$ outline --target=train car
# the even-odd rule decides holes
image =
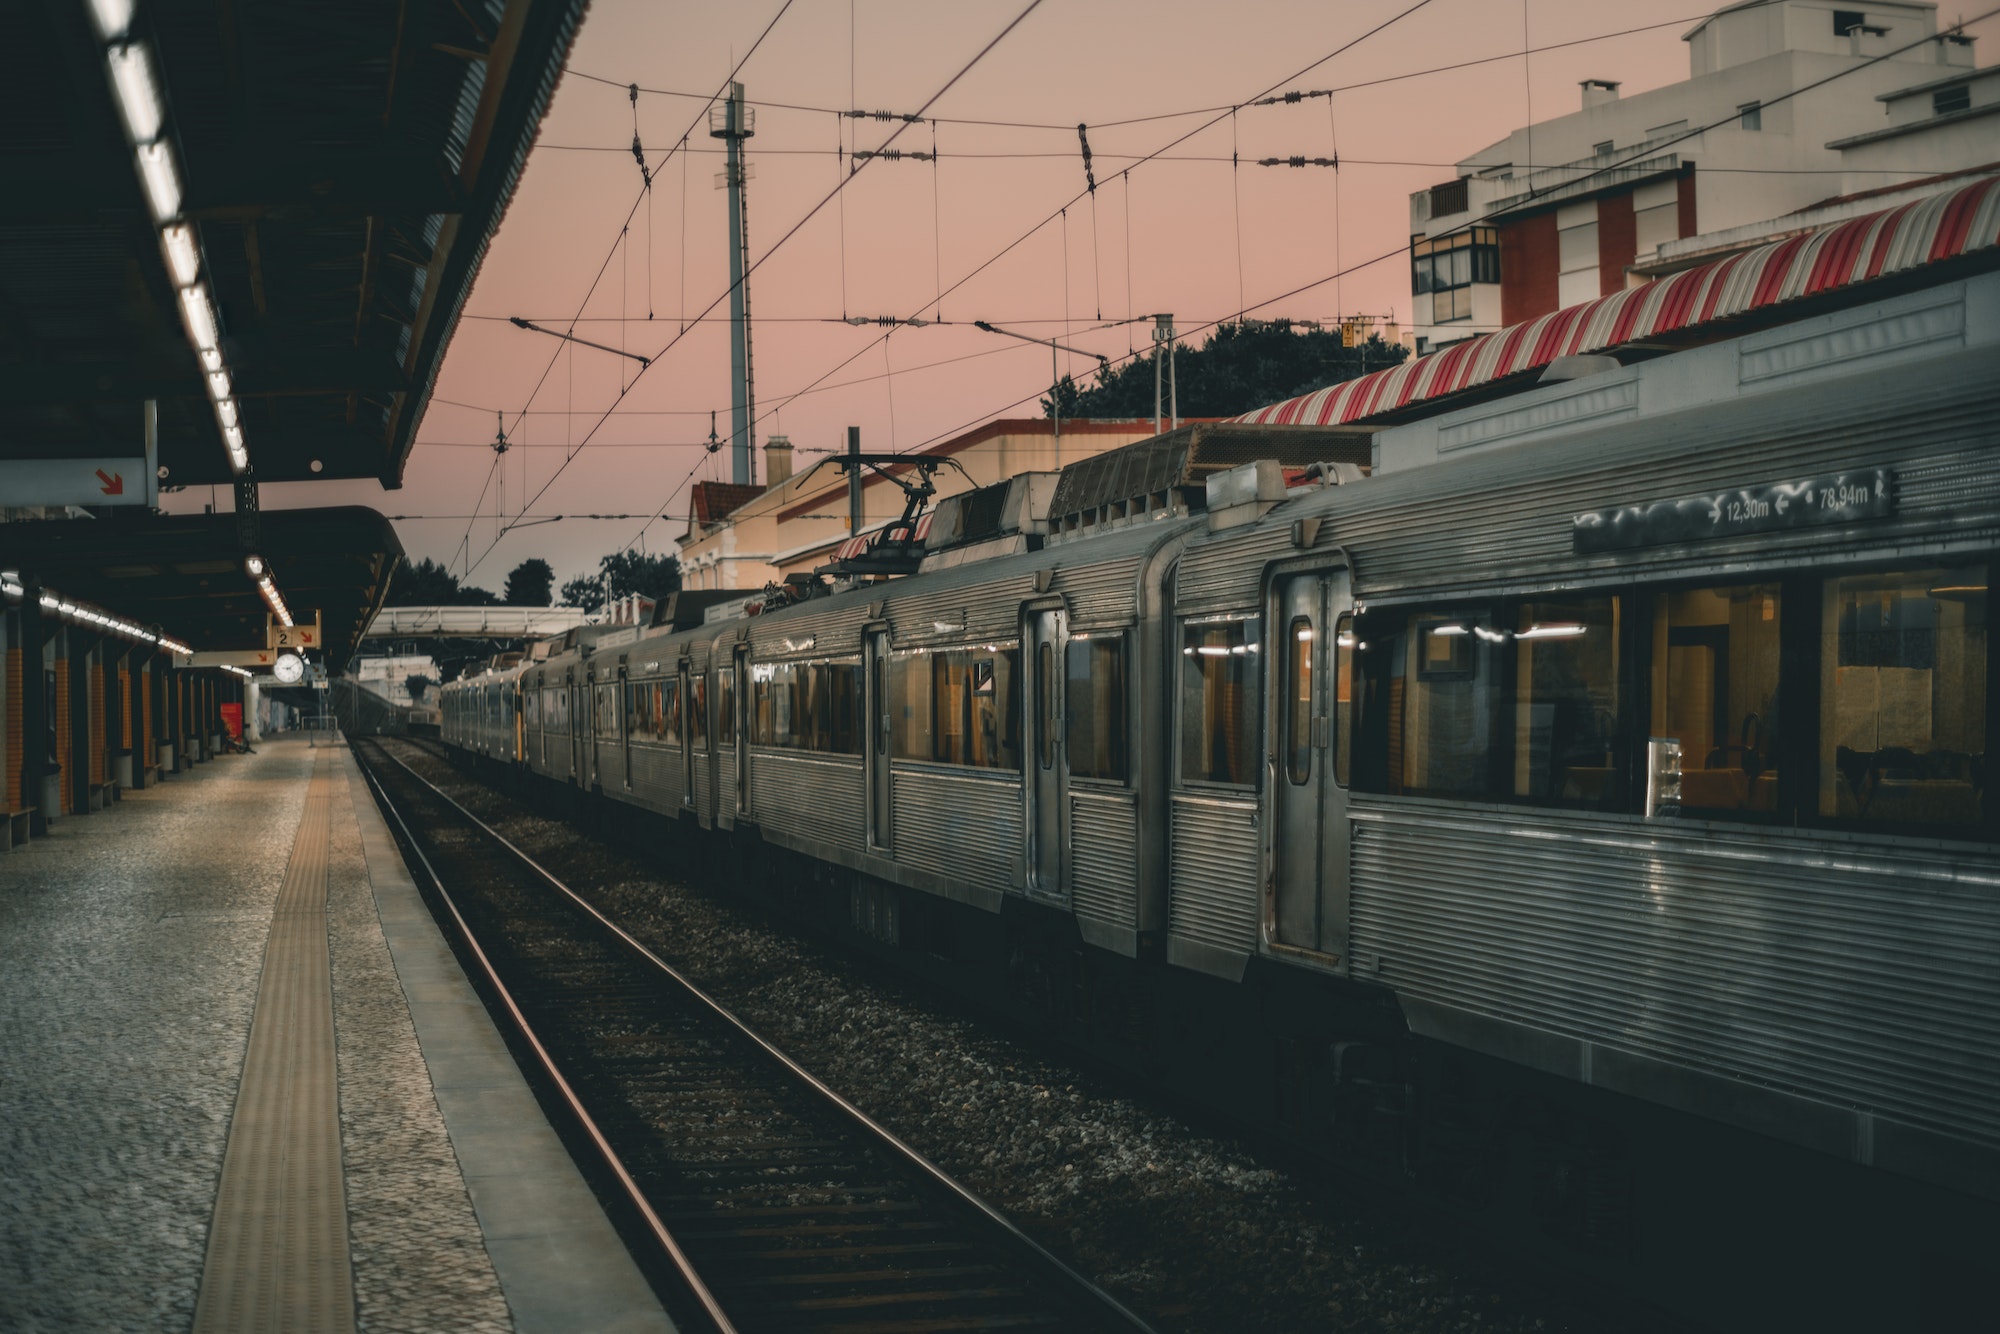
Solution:
[[[1885,295],[1671,353],[1583,359],[1549,381],[1365,429],[1372,470],[1337,463],[1302,477],[1266,460],[1213,475],[1199,507],[1106,506],[1124,517],[978,555],[939,550],[926,572],[762,612],[578,649],[588,772],[547,776],[668,817],[808,893],[876,943],[1000,965],[1015,996],[1041,1017],[1302,1139],[1388,1160],[1478,1207],[1520,1211],[1575,1249],[1663,1276],[1702,1263],[1696,1302],[1741,1299],[1778,1251],[1858,1247],[1919,1286],[1982,1271],[1961,1225],[2000,1201],[2000,817],[1987,777],[2000,675],[1987,649],[1989,587],[2000,544],[2000,274],[1943,272]],[[1747,1179],[1789,1198],[1774,1214],[1703,1218],[1702,1202]],[[1740,1233],[1744,1270],[1714,1269],[1708,1237]],[[1731,1324],[1787,1318],[1743,1306]]]

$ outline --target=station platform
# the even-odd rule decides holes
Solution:
[[[673,1328],[547,1121],[421,900],[347,747],[280,736],[138,792],[0,857],[0,1326],[1,1330],[664,1331]]]

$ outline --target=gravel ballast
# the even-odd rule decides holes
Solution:
[[[502,833],[821,1078],[1164,1330],[1521,1331],[1658,1326],[1657,1317],[1612,1318],[1499,1277],[1465,1278],[1471,1268],[1446,1245],[1429,1245],[1406,1225],[1383,1225],[1325,1198],[1326,1190],[1256,1156],[1246,1144],[1199,1129],[1075,1064],[968,1018],[955,1004],[888,981],[816,942],[784,934],[756,913],[698,891],[468,778],[423,748],[397,744],[398,755]]]

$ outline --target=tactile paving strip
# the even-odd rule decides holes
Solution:
[[[224,1331],[354,1331],[356,1320],[345,1206],[326,914],[331,816],[330,774],[323,754],[315,765],[293,851],[277,898],[209,1241],[194,1328],[197,1334]]]

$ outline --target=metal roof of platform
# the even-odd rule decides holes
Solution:
[[[579,23],[585,0],[357,0],[335,5],[214,3],[210,0],[0,0],[0,438],[0,459],[137,454],[146,400],[158,400],[159,461],[169,487],[231,481],[223,431],[184,318],[160,228],[178,221],[191,225],[254,477],[260,482],[371,477],[398,486],[452,328],[516,183]],[[112,72],[118,53],[141,50],[163,114],[149,133],[178,161],[180,203],[159,217],[134,159],[143,141]],[[118,33],[100,31],[100,14],[124,14]]]
[[[133,512],[97,520],[44,520],[0,524],[0,569],[24,572],[59,594],[159,628],[196,651],[264,647],[267,604],[238,554],[238,520],[235,514],[172,516]],[[389,578],[403,550],[387,518],[364,506],[285,510],[283,522],[266,525],[256,551],[294,615],[307,623],[320,612],[325,659],[337,672],[347,664],[387,594]]]

